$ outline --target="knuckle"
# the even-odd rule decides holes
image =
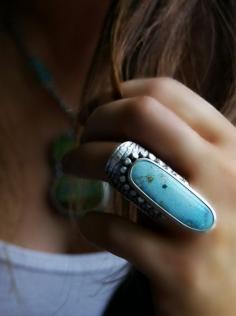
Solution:
[[[157,101],[153,98],[149,96],[141,96],[133,98],[125,107],[124,112],[124,119],[126,128],[129,132],[131,128],[132,130],[136,128],[145,128],[147,120],[150,115],[152,115],[153,110],[156,105]]]
[[[177,82],[176,80],[170,77],[159,77],[157,78],[153,78],[148,81],[147,88],[147,94],[152,96],[156,96],[158,99],[158,95],[163,95],[171,93],[176,86]]]

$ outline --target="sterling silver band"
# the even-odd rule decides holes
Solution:
[[[159,221],[161,219],[170,218],[184,226],[193,230],[202,231],[206,231],[211,229],[215,226],[216,218],[215,212],[209,204],[200,194],[193,190],[186,179],[173,170],[163,161],[138,144],[131,141],[126,141],[118,146],[111,155],[106,165],[105,170],[109,181],[118,191],[122,193],[125,198],[134,203],[143,212],[155,221]],[[206,218],[210,214],[213,222],[206,228],[198,229],[191,228],[191,225],[187,225],[191,222],[191,215],[186,215],[190,218],[189,222],[185,222],[173,216],[161,205],[159,205],[154,201],[134,184],[130,176],[130,170],[138,160],[144,160],[147,162],[153,162],[153,168],[157,168],[170,177],[171,175],[172,187],[178,185],[184,189],[188,194],[188,200],[190,203],[195,200],[197,207],[204,212],[202,216]],[[202,221],[198,217],[198,213],[194,215],[192,221]],[[176,199],[176,194],[174,194],[172,200]],[[204,206],[206,210],[202,210]]]

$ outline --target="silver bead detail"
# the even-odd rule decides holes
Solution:
[[[123,187],[125,191],[126,189],[126,191],[130,189],[130,186],[127,184],[126,183]]]
[[[126,177],[125,176],[121,176],[120,178],[120,182],[124,183],[125,181],[126,183]]]
[[[159,160],[158,163],[161,167],[165,167],[167,165],[161,160]]]
[[[128,166],[128,164],[129,166],[132,162],[130,158],[126,158],[124,161],[124,165]]]
[[[133,159],[138,159],[139,158],[139,154],[137,152],[133,152],[132,151],[131,156]]]
[[[148,156],[148,158],[154,161],[156,158],[156,156],[151,153],[149,153]]]
[[[127,167],[123,167],[125,166],[121,167],[120,172],[124,174],[127,170]]]
[[[142,157],[146,158],[147,156],[148,158],[148,152],[147,151],[143,152],[145,151],[141,152]]]
[[[132,190],[130,192],[131,197],[132,196],[136,196],[137,195],[136,191]]]
[[[170,174],[171,174],[172,169],[170,167],[166,166],[165,170]]]
[[[139,203],[143,203],[145,201],[142,197],[138,197],[138,199],[137,199]]]

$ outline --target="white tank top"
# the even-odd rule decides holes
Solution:
[[[71,255],[57,254],[52,254],[26,249],[0,241],[0,316],[101,316],[103,313],[109,300],[117,287],[128,272],[131,266],[127,261],[108,252],[103,252],[84,254]]]

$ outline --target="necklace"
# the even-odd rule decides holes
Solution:
[[[52,73],[50,72],[39,58],[30,54],[24,45],[19,31],[12,21],[7,25],[8,29],[13,37],[17,46],[26,60],[29,67],[34,73],[40,84],[57,103],[59,107],[63,110],[70,120],[72,126],[56,139],[52,143],[49,163],[52,169],[52,179],[49,191],[49,201],[56,210],[65,216],[73,218],[78,218],[86,213],[90,211],[103,211],[109,200],[111,193],[111,189],[109,183],[102,181],[92,179],[82,178],[72,175],[64,174],[61,162],[63,158],[69,151],[78,146],[76,134],[76,119],[77,115],[67,103],[61,98],[56,89]]]

